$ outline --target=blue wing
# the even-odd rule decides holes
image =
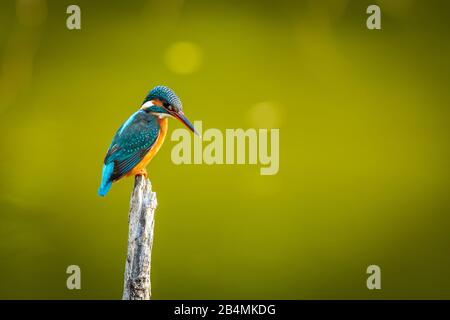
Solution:
[[[104,196],[109,190],[113,181],[118,180],[129,172],[141,161],[151,148],[157,139],[160,129],[159,123],[156,117],[141,110],[132,115],[118,130],[115,135],[104,160],[101,185],[98,191],[100,196]]]

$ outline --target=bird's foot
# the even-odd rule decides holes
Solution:
[[[142,169],[134,175],[136,176],[140,175],[146,177],[144,178],[148,178],[148,176],[147,172],[145,168]]]

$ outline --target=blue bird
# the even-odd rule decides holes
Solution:
[[[182,109],[182,104],[179,98],[170,88],[163,86],[156,86],[147,95],[142,104],[140,109],[133,114],[120,126],[115,135],[105,157],[104,162],[101,180],[101,184],[98,190],[99,196],[105,196],[111,187],[112,183],[126,176],[142,175],[147,176],[146,167],[159,150],[163,143],[167,133],[168,123],[168,118],[172,117],[177,119],[185,125],[193,132],[197,134],[193,125],[184,115]]]

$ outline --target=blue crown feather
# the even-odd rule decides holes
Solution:
[[[168,102],[171,105],[176,107],[180,110],[182,110],[182,105],[181,101],[175,93],[174,91],[169,88],[165,86],[156,86],[149,92],[145,99],[143,103],[155,99],[159,99],[159,100]]]

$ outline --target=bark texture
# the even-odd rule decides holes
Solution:
[[[143,176],[139,175],[135,177],[135,181],[130,203],[129,218],[129,226],[128,247],[125,270],[124,283],[123,300],[149,300],[151,296],[151,283],[150,279],[151,263],[151,254],[153,241],[154,225],[154,215],[157,204],[156,193],[151,191],[151,182]]]

